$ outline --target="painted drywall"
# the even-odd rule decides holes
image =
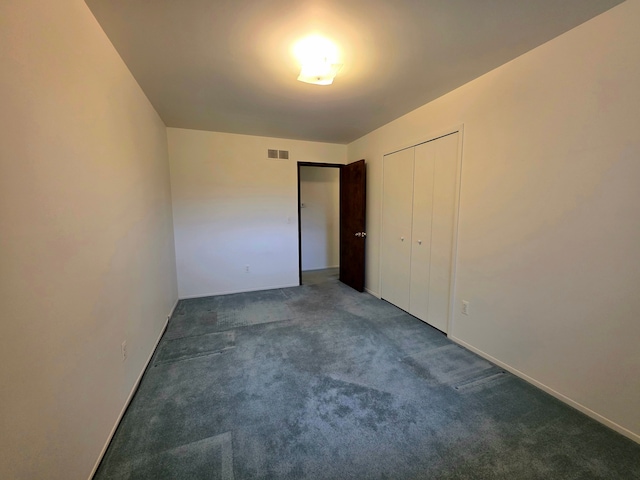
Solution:
[[[640,320],[640,248],[640,136],[637,129],[640,124],[640,0],[630,0],[507,64],[373,132],[348,146],[349,160],[368,159],[368,197],[367,288],[379,293],[380,219],[383,154],[423,141],[456,125],[464,124],[463,157],[454,317],[449,335],[517,370],[635,440],[640,439]],[[460,315],[461,300],[469,301],[469,316]]]
[[[339,168],[325,167],[302,166],[300,170],[300,199],[301,203],[300,218],[302,241],[302,270],[314,270],[335,267],[339,266],[339,222],[340,218],[339,205]]]
[[[177,297],[171,211],[169,173],[165,127],[82,0],[43,1],[11,0],[0,3],[0,295],[3,322],[0,344],[0,479],[84,479],[88,478],[164,326]],[[124,363],[121,357],[121,341],[128,343],[128,358]]]
[[[341,145],[202,131],[168,128],[168,136],[179,296],[184,298],[299,285],[297,182],[297,162],[345,163],[347,145]],[[267,149],[289,150],[289,160],[268,159]]]

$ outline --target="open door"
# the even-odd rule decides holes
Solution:
[[[366,171],[365,160],[360,160],[351,164],[342,166],[340,170],[340,259],[339,280],[360,292],[364,291],[365,277],[365,243],[366,239],[365,222],[366,194]]]

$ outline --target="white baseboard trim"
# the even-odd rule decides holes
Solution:
[[[330,269],[339,268],[339,265],[333,265],[335,266],[330,266],[314,268],[302,268],[302,270],[301,270],[303,273],[308,272],[313,272],[325,270]]]
[[[164,324],[151,352],[143,367],[130,392],[120,413],[117,418],[115,423],[99,456],[87,480],[92,480],[103,458],[114,435],[128,407],[140,384],[142,378],[156,350],[159,343],[167,328],[169,320],[172,317],[180,299],[177,299],[174,304],[165,320]]]
[[[448,338],[460,345],[501,367],[556,398],[613,430],[640,444],[640,435],[633,432],[607,418],[600,414],[562,394],[511,366],[499,360],[477,348],[450,334]]]
[[[275,286],[268,286],[249,289],[244,289],[225,291],[192,295],[180,296],[178,300],[185,300],[190,299],[203,298],[212,296],[229,295],[229,294],[246,293],[256,291],[263,291],[284,288],[296,287],[300,285],[297,283],[292,284],[288,284]]]
[[[379,299],[381,299],[381,297],[379,293],[373,291],[368,288],[365,287],[365,291],[375,297]]]

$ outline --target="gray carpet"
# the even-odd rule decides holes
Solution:
[[[537,479],[640,479],[640,446],[594,421],[503,370],[449,341],[443,334],[385,302],[340,284],[332,272],[314,272],[303,278],[301,287],[181,301],[97,472],[95,479]]]

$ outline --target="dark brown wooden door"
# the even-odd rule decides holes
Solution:
[[[366,240],[365,219],[366,197],[366,171],[365,160],[360,160],[351,164],[342,166],[340,170],[340,268],[339,277],[340,281],[361,292],[364,290],[365,276],[365,244]]]

